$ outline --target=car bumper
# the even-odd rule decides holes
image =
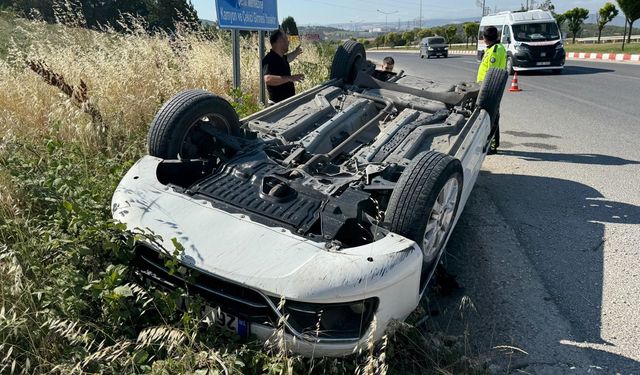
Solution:
[[[342,249],[334,248],[328,243],[316,243],[282,228],[272,228],[250,220],[246,215],[232,214],[216,208],[206,201],[180,193],[158,181],[155,172],[161,159],[145,156],[134,165],[121,181],[112,198],[112,211],[114,219],[126,224],[128,229],[158,236],[159,240],[143,244],[158,253],[174,253],[173,238],[185,248],[179,259],[181,265],[202,274],[205,279],[200,284],[204,298],[213,306],[234,315],[241,316],[248,310],[257,309],[253,319],[249,321],[251,331],[264,341],[274,333],[281,314],[275,306],[274,298],[318,305],[345,303],[374,298],[378,300],[372,325],[355,337],[337,339],[313,337],[285,323],[286,339],[293,350],[304,355],[343,355],[365,345],[369,337],[380,338],[391,319],[403,320],[416,308],[420,297],[420,282],[422,267],[422,252],[416,243],[396,234],[388,233],[378,241],[362,246]],[[155,283],[167,281],[168,277],[157,269]]]
[[[513,60],[513,67],[515,71],[532,70],[555,69],[563,69],[565,62],[565,56],[564,52],[556,52],[554,55],[549,57],[533,58],[531,54],[527,53],[515,53]]]

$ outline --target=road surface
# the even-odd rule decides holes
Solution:
[[[521,93],[505,93],[501,108],[502,143],[499,154],[487,158],[473,194],[449,243],[445,260],[448,271],[455,275],[461,287],[451,296],[436,296],[430,299],[428,308],[441,312],[427,324],[432,328],[469,337],[469,353],[488,357],[493,370],[498,373],[572,373],[640,374],[640,65],[569,61],[563,75],[532,73],[519,75]],[[368,53],[368,59],[380,60],[386,55],[393,55],[397,68],[443,82],[474,80],[477,67],[474,56],[452,56],[447,59],[420,60],[416,54]]]

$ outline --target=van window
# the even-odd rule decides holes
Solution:
[[[434,37],[432,38],[428,38],[428,44],[444,44],[446,43],[444,39],[445,38],[438,37]]]
[[[516,24],[512,25],[515,40],[520,42],[535,41],[547,41],[559,39],[560,35],[556,23],[532,23],[528,24]]]
[[[503,34],[501,39],[501,43],[504,44],[509,44],[510,42],[510,29],[508,25],[505,25],[503,30]]]
[[[488,27],[492,26],[490,25],[486,25],[488,26],[482,26],[479,28],[478,41],[480,41],[484,40],[483,34],[485,29]],[[493,26],[497,28],[498,32],[498,40],[501,40],[502,34],[502,30],[503,26]]]

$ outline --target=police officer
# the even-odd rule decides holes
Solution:
[[[506,69],[507,55],[505,47],[499,42],[497,27],[489,26],[483,31],[483,39],[486,46],[484,55],[479,67],[477,75],[477,82],[483,81],[489,69],[492,68]],[[500,139],[499,132],[499,110],[493,120],[491,135],[493,139],[488,154],[496,154]]]

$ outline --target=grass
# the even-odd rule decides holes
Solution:
[[[635,54],[640,53],[640,43],[635,42],[629,44],[625,43],[625,48],[623,52],[622,47],[622,43],[612,43],[590,44],[576,43],[575,45],[569,42],[565,44],[565,51],[570,52],[605,53],[622,53]]]
[[[126,35],[109,31],[100,32],[15,19],[9,12],[0,15],[0,147],[0,373],[23,374],[147,373],[152,374],[281,373],[482,373],[481,367],[463,356],[465,348],[459,344],[433,345],[437,332],[426,332],[408,323],[397,323],[380,343],[371,343],[367,351],[344,358],[302,358],[251,339],[244,341],[202,320],[199,313],[204,301],[192,300],[184,311],[177,308],[187,291],[167,292],[138,284],[130,265],[134,243],[139,237],[111,219],[110,198],[117,183],[134,161],[144,154],[147,127],[158,108],[171,96],[186,88],[204,88],[232,100],[241,117],[259,109],[257,95],[259,79],[256,40],[249,38],[242,40],[242,89],[232,91],[230,40],[226,34],[182,33],[171,43],[165,34],[148,35],[135,20]],[[333,50],[324,45],[303,45],[305,52],[292,66],[293,71],[306,74],[307,80],[296,88],[301,91],[327,79]],[[271,342],[278,343],[284,332],[279,328]],[[419,308],[409,322],[426,314]]]

